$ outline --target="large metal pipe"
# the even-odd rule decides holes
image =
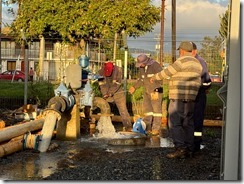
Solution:
[[[48,103],[48,109],[51,109],[59,112],[63,112],[67,110],[69,106],[68,104],[68,100],[65,97],[61,96],[56,96],[52,98],[51,98]]]
[[[108,102],[102,98],[100,97],[95,97],[93,101],[93,106],[97,107],[101,110],[101,114],[104,115],[111,115],[111,110]]]
[[[52,98],[51,98],[48,103],[48,107],[43,113],[43,114],[45,117],[45,119],[43,127],[41,133],[41,140],[39,143],[39,145],[38,150],[41,152],[46,152],[50,144],[52,138],[53,132],[55,128],[57,123],[61,118],[61,113],[62,113],[70,109],[73,105],[72,102],[70,105],[68,98],[67,98],[63,96],[56,96]]]
[[[61,117],[60,112],[65,112],[63,111],[68,110],[67,100],[63,97],[55,97],[51,99],[50,98],[48,105],[48,109],[46,109],[43,113],[44,118],[42,119],[35,120],[21,124],[7,127],[3,129],[0,130],[0,143],[3,142],[7,141],[13,138],[15,138],[19,136],[23,137],[23,135],[31,131],[39,130],[42,129],[42,134],[41,141],[39,145],[38,149],[40,152],[44,152],[48,149],[53,133],[55,127],[57,122]],[[18,139],[17,141],[13,141],[3,145],[0,145],[0,157],[18,151],[22,149],[22,143],[23,139]]]
[[[38,150],[41,152],[46,152],[50,144],[52,138],[53,132],[55,128],[57,121],[59,121],[61,118],[61,116],[59,112],[55,110],[49,109],[44,112],[45,118],[44,124],[41,133],[41,142],[40,140]]]
[[[24,134],[28,132],[42,129],[44,123],[44,119],[37,119],[39,120],[35,120],[21,124],[7,127],[3,129],[0,130],[0,143],[6,141],[7,141],[13,138]]]
[[[15,152],[22,150],[23,146],[23,139],[24,135],[20,135],[22,136],[19,136],[11,140],[7,143],[0,145],[0,158],[4,156],[9,155]]]

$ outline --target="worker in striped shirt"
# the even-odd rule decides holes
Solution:
[[[193,45],[192,42],[184,41],[180,43],[178,50],[180,57],[172,64],[167,67],[167,68],[156,74],[150,79],[150,82],[155,82],[155,80],[169,79],[169,98],[170,100],[168,112],[169,112],[169,132],[172,137],[175,149],[174,151],[166,155],[167,158],[185,158],[193,155],[194,147],[194,121],[193,116],[196,96],[201,85],[201,79],[202,67],[200,63],[196,58],[192,56]]]

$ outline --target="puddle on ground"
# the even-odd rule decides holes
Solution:
[[[43,153],[40,154],[38,153],[34,154],[31,154],[29,157],[22,160],[16,160],[16,162],[5,164],[4,168],[5,169],[1,171],[1,179],[4,180],[32,180],[33,178],[46,177],[53,173],[57,168],[57,163],[60,158],[62,158],[61,155],[57,154]]]
[[[107,152],[111,152],[115,154],[120,153],[132,151],[138,149],[153,147],[169,147],[173,146],[172,141],[165,138],[158,137],[152,138],[147,138],[145,145],[141,146],[111,146],[107,144],[108,139],[100,139],[95,137],[87,136],[82,136],[79,140],[75,142],[71,142],[67,141],[63,142],[54,140],[52,142],[58,143],[59,147],[57,150],[50,152],[38,153],[34,153],[30,150],[26,150],[25,154],[24,159],[21,160],[19,159],[10,164],[4,164],[4,166],[0,166],[1,170],[0,178],[3,180],[37,180],[40,178],[46,177],[52,174],[58,169],[60,169],[58,165],[59,161],[65,158],[69,161],[68,167],[71,167],[76,164],[72,164],[72,157],[77,154],[85,150],[89,155],[89,152],[94,152],[94,149],[103,149]],[[11,155],[7,156],[11,158]],[[18,152],[14,154],[19,154]],[[14,158],[16,155],[13,155]]]
[[[136,149],[159,147],[173,147],[172,140],[168,138],[156,137],[151,137],[146,138],[145,145],[135,146],[120,146],[108,145],[108,141],[114,138],[120,138],[118,134],[118,127],[114,128],[113,123],[108,120],[106,120],[107,123],[98,124],[99,134],[94,134],[82,135],[80,139],[76,141],[66,141],[52,140],[50,144],[57,144],[58,148],[49,152],[39,153],[34,150],[27,150],[24,152],[18,153],[14,153],[14,155],[10,155],[7,157],[13,157],[14,160],[11,160],[9,164],[0,164],[0,168],[1,172],[0,177],[3,180],[38,180],[45,177],[49,176],[61,167],[75,167],[75,163],[72,163],[72,157],[78,153],[83,152],[89,154],[89,152],[94,152],[94,149],[103,149],[107,152],[111,152],[115,154],[120,153],[132,151]],[[67,158],[67,164],[58,162]],[[24,154],[23,158],[17,154]]]

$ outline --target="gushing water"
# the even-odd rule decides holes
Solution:
[[[116,132],[116,130],[113,124],[112,125],[111,117],[109,116],[101,116],[97,124],[96,128],[98,131],[98,133],[93,137],[100,138],[114,139],[117,138],[123,139],[134,138],[139,138],[140,136],[135,133],[136,134],[124,134],[121,132]]]
[[[112,125],[111,117],[109,116],[104,116],[102,115],[99,120],[97,124],[96,128],[98,131],[98,133],[94,134],[93,138],[98,138],[113,139],[120,138],[118,139],[123,139],[138,138],[138,136],[131,134],[123,134],[120,132],[116,132],[116,130],[113,124]],[[173,147],[173,143],[171,139],[169,138],[156,137],[152,137],[148,139],[145,146],[148,147]]]
[[[99,132],[96,135],[97,138],[114,138],[118,137],[118,133],[116,133],[116,131],[112,123],[111,118],[110,116],[104,116],[102,115],[99,120],[97,124],[96,128]]]

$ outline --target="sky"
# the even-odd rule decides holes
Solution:
[[[219,16],[224,14],[227,9],[228,4],[230,0],[176,0],[176,45],[178,45],[180,41],[186,40],[190,40],[196,42],[198,46],[201,40],[206,36],[213,38],[218,35],[218,30],[220,26],[220,20]],[[160,32],[161,23],[158,23],[154,28],[153,32],[145,34],[145,35],[135,40],[134,38],[128,38],[128,44],[129,48],[136,48],[148,50],[155,51],[155,45],[159,44]],[[165,4],[166,10],[165,9],[164,36],[164,51],[166,52],[171,50],[171,16],[172,11],[171,6],[172,0],[165,0]],[[153,4],[157,6],[161,6],[161,0],[153,0]]]
[[[219,16],[224,14],[227,9],[228,4],[230,0],[176,0],[176,45],[178,45],[180,41],[186,40],[190,40],[195,42],[199,48],[201,40],[206,36],[213,38],[218,35],[218,30],[220,26],[220,20]],[[160,39],[160,31],[161,23],[158,23],[154,28],[153,32],[144,35],[136,39],[132,38],[128,38],[128,44],[129,48],[135,48],[148,50],[155,51],[156,45],[159,44]],[[171,4],[172,0],[165,0],[165,4],[166,10],[165,9],[164,36],[164,52],[170,52],[171,48],[171,12],[172,14]],[[7,12],[7,8],[3,5],[2,15],[3,23],[10,23],[15,17]],[[161,6],[161,0],[152,0],[152,3],[157,6]]]
[[[9,24],[14,20],[15,16],[9,13],[8,12],[8,8],[7,6],[3,4],[2,7],[2,21],[3,23],[2,27],[3,27],[7,24]],[[14,6],[10,6],[10,7],[14,8],[14,9],[16,13],[17,7],[15,4]]]

